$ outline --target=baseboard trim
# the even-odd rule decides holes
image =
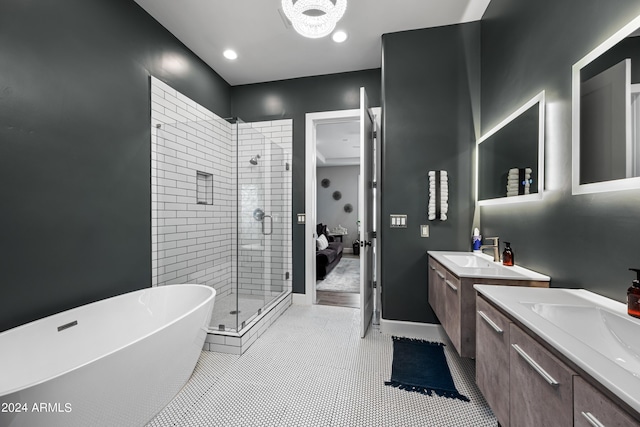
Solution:
[[[440,324],[431,324],[414,322],[380,319],[380,331],[385,334],[389,335],[440,341],[448,341],[448,337]]]
[[[292,304],[297,305],[312,305],[312,304],[309,297],[305,294],[292,293]]]

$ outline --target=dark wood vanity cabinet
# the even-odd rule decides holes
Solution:
[[[481,277],[459,277],[430,256],[429,258],[428,293],[429,303],[456,350],[460,356],[472,358],[476,356],[476,293],[473,287],[474,284],[487,284],[515,286],[549,287],[549,282],[525,280],[488,279]]]
[[[568,427],[573,426],[573,377],[575,373],[538,343],[515,324],[510,324],[510,350],[509,373],[510,381],[509,392],[510,426],[543,426]]]
[[[618,427],[640,427],[640,422],[636,421],[625,411],[593,386],[580,377],[574,377],[574,385],[573,414],[574,426],[579,427],[591,427],[595,426]]]
[[[615,402],[612,393],[605,394],[593,385],[598,383],[587,374],[576,367],[572,368],[569,361],[558,353],[552,353],[550,346],[533,333],[519,326],[516,321],[479,295],[476,300],[476,383],[502,427],[540,426],[619,427],[640,427],[640,416],[631,409],[623,409],[624,404]]]
[[[509,427],[509,394],[504,392],[509,389],[510,326],[511,321],[492,307],[484,300],[478,299],[477,303],[476,332],[476,382],[479,388],[493,412],[502,427]]]

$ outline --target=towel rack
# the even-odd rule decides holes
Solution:
[[[429,181],[429,191],[428,214],[428,220],[439,220],[443,221],[447,220],[448,206],[448,176],[447,171],[442,170],[428,171]]]

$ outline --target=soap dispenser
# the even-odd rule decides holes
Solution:
[[[514,255],[512,250],[510,246],[510,242],[505,242],[505,248],[502,255],[503,255],[503,265],[508,266],[513,266],[514,264]],[[639,290],[640,292],[640,287]]]
[[[635,271],[637,275],[637,279],[633,280],[632,285],[628,289],[627,294],[628,310],[628,314],[633,317],[640,318],[640,269],[636,269],[630,268],[629,271]]]

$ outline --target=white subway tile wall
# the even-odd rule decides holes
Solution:
[[[236,292],[255,295],[264,295],[266,303],[291,285],[291,174],[292,120],[231,124],[156,78],[151,77],[151,115],[152,143],[151,172],[152,194],[152,251],[153,285],[180,283],[198,283],[214,287],[220,297]],[[198,173],[209,174],[210,178],[206,183],[210,195],[206,200],[209,204],[198,204]],[[259,207],[265,215],[261,222],[254,219],[253,211]],[[258,155],[256,166],[249,161]]]

